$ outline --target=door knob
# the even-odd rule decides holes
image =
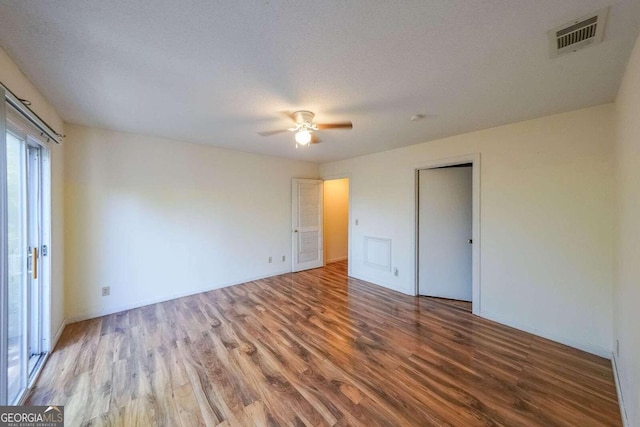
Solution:
[[[468,243],[471,244],[473,243],[473,240],[472,239],[468,239]]]
[[[298,233],[298,232],[297,228],[295,231],[294,229],[294,233]]]

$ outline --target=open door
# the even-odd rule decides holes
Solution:
[[[419,170],[419,208],[418,212],[419,250],[418,282],[420,295],[467,301],[472,301],[472,178],[473,166],[465,164],[424,170]]]
[[[294,273],[295,272],[324,266],[323,243],[323,220],[322,216],[323,200],[323,180],[292,179],[292,246],[293,250],[292,259]]]

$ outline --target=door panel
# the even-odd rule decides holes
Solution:
[[[7,365],[8,385],[8,402],[14,402],[26,386],[26,326],[27,252],[27,223],[26,176],[25,141],[7,131],[6,147],[7,161],[7,182],[8,258],[8,361]]]
[[[27,292],[28,344],[27,352],[28,366],[28,375],[31,375],[42,353],[42,332],[41,328],[42,300],[41,284],[42,268],[42,257],[40,249],[42,245],[42,210],[41,201],[42,197],[41,190],[41,147],[34,143],[30,143],[27,149],[27,186],[28,208],[28,244],[30,256],[30,269],[27,276]]]
[[[300,271],[323,266],[322,225],[322,208],[323,192],[322,180],[292,179],[292,225],[293,271]]]
[[[472,301],[472,245],[468,243],[472,236],[472,166],[420,170],[419,176],[419,294],[423,295],[468,301]]]

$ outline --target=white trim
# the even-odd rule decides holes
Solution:
[[[238,281],[228,282],[217,284],[207,288],[193,291],[180,292],[160,297],[148,299],[134,303],[122,305],[114,308],[100,309],[101,308],[86,311],[67,318],[66,323],[67,325],[72,323],[95,318],[145,306],[168,301],[192,295],[194,295],[218,289],[276,276],[291,273],[290,269],[285,270],[266,275],[259,276],[248,278]]]
[[[326,260],[326,264],[329,264],[346,260],[348,260],[348,256],[341,256],[343,257],[338,257]]]
[[[347,256],[345,259],[351,258],[352,254],[352,236],[353,232],[352,225],[353,218],[352,213],[352,173],[343,173],[341,174],[337,174],[325,176],[324,175],[321,179],[325,181],[331,180],[342,179],[348,179],[348,185],[349,183],[348,192],[348,247]],[[352,278],[352,263],[348,263],[347,275]],[[327,263],[334,262],[328,260]]]
[[[501,316],[490,313],[483,312],[480,317],[532,334],[538,337],[544,338],[564,345],[577,349],[608,359],[611,357],[611,349],[604,348],[594,344],[579,342],[561,335],[545,332],[542,331],[532,326],[512,321],[511,319],[502,318]]]
[[[55,347],[61,336],[67,324],[67,320],[65,319],[64,318],[61,324],[54,335],[53,336],[50,342],[50,349],[49,354],[54,351]]]
[[[419,295],[419,284],[418,280],[419,262],[418,215],[419,205],[418,201],[419,181],[419,170],[450,166],[469,163],[473,164],[472,201],[472,238],[473,242],[472,247],[472,313],[479,316],[482,312],[481,307],[481,277],[480,273],[481,265],[480,261],[481,257],[481,235],[480,231],[481,223],[481,206],[480,202],[481,196],[481,176],[480,172],[481,164],[481,157],[480,153],[471,153],[458,156],[432,160],[415,164],[411,168],[414,174],[414,235],[415,243],[414,247],[415,265],[414,283],[415,289],[415,296]]]
[[[7,373],[8,337],[7,339],[8,325],[8,243],[5,237],[8,233],[7,202],[7,184],[6,135],[6,120],[7,104],[5,100],[6,93],[3,87],[0,87],[0,95],[2,98],[2,105],[0,105],[0,150],[0,236],[4,236],[0,240],[0,348],[0,405],[6,405],[8,392]]]
[[[367,275],[366,274],[358,273],[352,277],[356,279],[362,281],[367,282],[367,285],[371,285],[404,295],[415,297],[413,289],[409,290],[397,288],[397,284],[385,280],[381,280]]]
[[[630,427],[625,405],[624,402],[623,394],[620,382],[620,377],[619,372],[617,366],[618,366],[615,352],[611,352],[611,360],[613,372],[617,393],[620,410],[622,419],[623,427]]]

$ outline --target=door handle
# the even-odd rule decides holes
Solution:
[[[468,243],[471,244],[473,243],[473,240],[472,239],[468,239]]]
[[[297,229],[292,231],[295,233],[298,233],[298,230]]]
[[[33,246],[32,251],[32,278],[37,280],[38,276],[38,248]]]

